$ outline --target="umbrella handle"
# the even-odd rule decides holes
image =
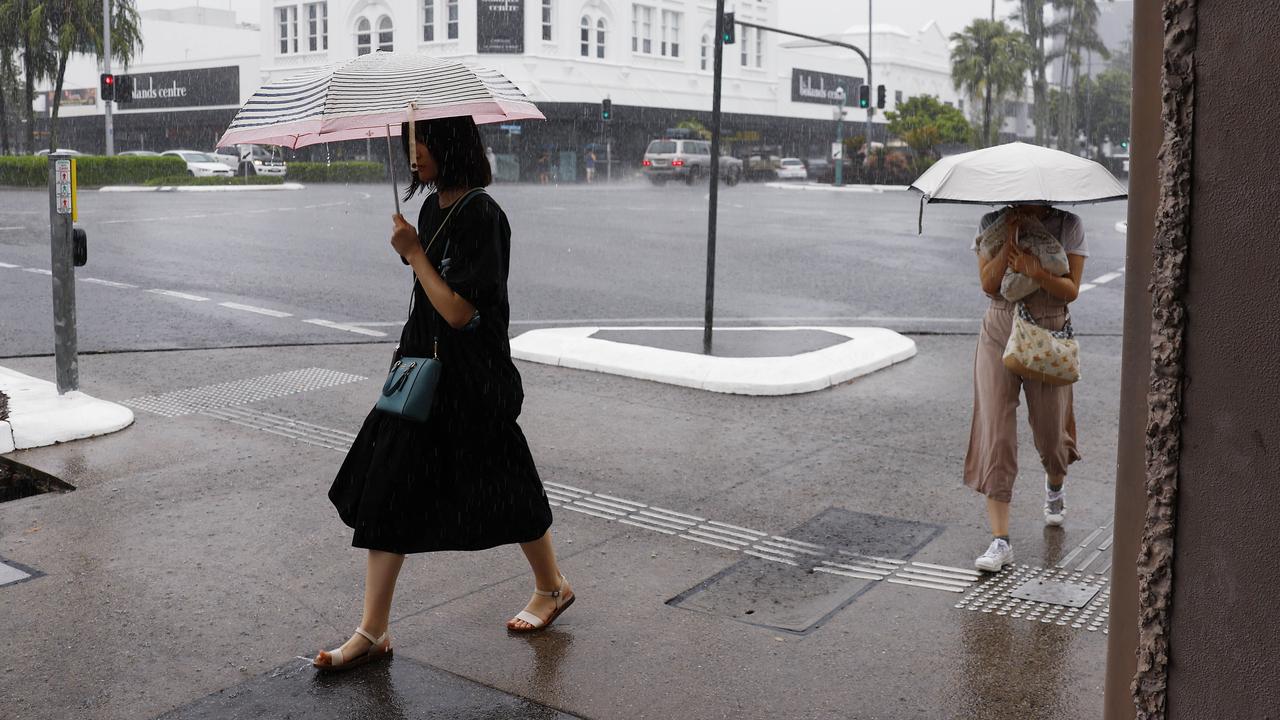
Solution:
[[[408,120],[411,136],[408,144],[409,152],[409,166],[412,173],[416,174],[417,170],[416,135],[415,113],[416,109],[416,102],[409,102],[407,110]]]
[[[392,151],[390,125],[386,125],[386,136],[388,152],[388,166],[393,192],[393,196],[395,203],[396,213],[401,214],[400,201],[395,175],[394,162]]]

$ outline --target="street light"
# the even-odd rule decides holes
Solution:
[[[832,149],[832,159],[835,164],[834,173],[834,185],[838,187],[842,186],[843,154],[843,119],[845,111],[846,94],[845,87],[841,86],[836,89],[835,94],[838,105],[835,113],[836,125],[836,141]]]

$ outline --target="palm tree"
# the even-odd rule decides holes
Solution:
[[[0,0],[0,27],[11,37],[14,50],[20,54],[23,73],[23,100],[21,112],[25,119],[25,148],[28,153],[34,149],[34,112],[35,82],[47,76],[54,56],[47,18],[46,6],[39,0]]]
[[[1048,85],[1047,77],[1050,61],[1047,54],[1046,42],[1049,35],[1044,18],[1047,0],[1020,0],[1018,9],[1013,15],[1012,19],[1021,23],[1032,49],[1033,117],[1035,125],[1035,137],[1037,144],[1045,144],[1050,115],[1049,110]]]
[[[50,119],[49,145],[50,151],[56,148],[57,128],[63,84],[67,64],[71,53],[93,54],[102,60],[104,47],[102,5],[95,0],[47,0],[53,10],[50,23],[56,50],[52,71],[55,82]],[[142,45],[139,15],[132,0],[113,0],[111,22],[112,58],[127,66]]]
[[[1054,51],[1047,54],[1046,60],[1060,60],[1060,86],[1062,97],[1059,124],[1061,131],[1058,141],[1059,149],[1068,150],[1074,134],[1076,114],[1073,89],[1079,79],[1081,66],[1085,53],[1095,53],[1105,60],[1111,56],[1096,29],[1100,11],[1096,0],[1052,0],[1052,6],[1055,12],[1055,20],[1047,29],[1048,34],[1061,39]]]
[[[17,90],[13,79],[17,74],[13,61],[16,43],[16,34],[13,27],[5,25],[0,25],[0,153],[7,155],[11,150],[10,135],[9,98],[14,97],[11,91]]]
[[[950,39],[953,44],[951,52],[952,77],[955,88],[963,91],[972,99],[982,98],[981,129],[978,144],[984,146],[992,144],[998,134],[999,124],[993,122],[996,107],[1002,106],[1005,99],[1016,93],[1021,95],[1026,83],[1026,73],[1031,68],[1033,52],[1029,41],[1023,33],[1012,30],[1003,22],[977,19],[961,33],[954,33]]]

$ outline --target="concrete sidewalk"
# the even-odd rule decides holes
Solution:
[[[772,398],[727,395],[521,362],[527,397],[522,423],[555,506],[555,542],[579,599],[549,633],[509,637],[502,623],[526,602],[533,583],[518,549],[416,556],[406,563],[393,610],[394,660],[345,678],[319,678],[299,659],[348,638],[359,617],[364,562],[325,496],[344,449],[373,402],[391,346],[369,345],[93,355],[79,361],[100,396],[134,408],[137,422],[128,432],[8,455],[78,488],[0,504],[0,563],[27,569],[32,577],[0,587],[0,629],[8,648],[0,666],[0,715],[16,718],[271,718],[287,716],[693,718],[1093,718],[1100,712],[1105,646],[1105,524],[1110,516],[1119,338],[1095,338],[1087,348],[1088,382],[1078,387],[1077,410],[1086,460],[1073,468],[1066,529],[1043,529],[1034,454],[1024,437],[1022,485],[1015,497],[1012,532],[1022,567],[994,579],[972,578],[967,568],[988,542],[979,499],[958,483],[971,406],[972,336],[920,336],[918,357],[848,384],[806,395]],[[1030,577],[1079,579],[1102,590],[1076,612],[1010,600],[1009,591]],[[51,358],[5,361],[28,375],[49,375]]]

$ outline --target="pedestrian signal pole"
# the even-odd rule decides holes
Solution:
[[[75,159],[63,153],[53,152],[49,154],[48,178],[51,239],[51,273],[53,296],[56,381],[59,395],[77,390],[79,384],[77,346],[75,283],[75,267],[85,265],[87,258],[87,243],[84,231],[73,227],[77,216]]]
[[[103,19],[104,23],[103,34],[103,74],[110,77],[112,73],[111,62],[111,29],[110,0],[103,0]],[[114,155],[112,108],[112,100],[104,98],[105,155],[109,156]]]
[[[725,0],[716,0],[713,86],[711,158],[709,177],[709,201],[706,280],[703,346],[704,354],[710,355],[712,351],[716,239],[720,156],[723,53],[725,40],[732,40],[734,29],[734,16],[725,14]]]

